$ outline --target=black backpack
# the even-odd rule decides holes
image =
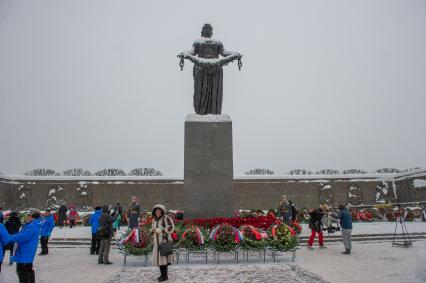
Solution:
[[[109,228],[106,226],[100,226],[98,229],[97,233],[97,237],[102,239],[106,239],[110,237]]]

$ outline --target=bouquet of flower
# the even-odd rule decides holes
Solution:
[[[212,231],[210,235],[210,239],[212,240],[212,245],[216,251],[221,252],[229,252],[235,250],[240,242],[243,240],[243,236],[241,232],[236,228],[227,223],[223,223],[216,226]]]
[[[199,250],[203,248],[205,243],[204,235],[203,234],[200,228],[195,226],[192,226],[188,228],[183,232],[181,239],[179,243],[179,246],[184,248],[188,250]]]
[[[302,228],[300,224],[296,219],[295,221],[291,221],[290,226],[291,224],[291,227],[297,235],[301,234],[302,230]]]
[[[271,236],[269,239],[269,246],[274,249],[280,251],[288,251],[294,248],[298,245],[298,242],[295,231],[290,227],[285,224],[278,224],[280,225],[276,225],[272,226],[269,232]]]

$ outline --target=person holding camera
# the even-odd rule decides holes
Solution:
[[[348,210],[345,205],[341,204],[339,205],[340,217],[340,222],[342,237],[343,242],[345,247],[345,251],[341,253],[344,254],[349,255],[351,252],[351,241],[352,221],[352,216],[350,212]]]
[[[323,240],[322,223],[322,218],[324,214],[321,208],[319,209],[311,209],[309,212],[310,218],[309,223],[309,227],[311,230],[311,235],[308,241],[308,249],[313,250],[313,244],[316,234],[318,234],[319,238],[319,248],[325,248]]]
[[[51,234],[55,226],[55,223],[53,215],[51,214],[51,210],[52,209],[48,208],[45,210],[45,214],[42,218],[40,223],[41,225],[40,237],[41,251],[38,255],[47,255],[48,253],[48,242]]]
[[[173,250],[172,245],[171,247],[172,239],[171,235],[174,231],[175,227],[173,221],[170,217],[166,215],[166,208],[162,205],[156,205],[153,209],[152,214],[154,218],[154,221],[152,225],[151,232],[153,236],[153,243],[152,261],[154,266],[159,266],[160,270],[161,276],[157,278],[159,282],[168,281],[168,266],[174,261]]]

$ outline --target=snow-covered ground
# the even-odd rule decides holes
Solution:
[[[353,224],[354,228],[352,232],[353,235],[368,234],[390,234],[394,233],[395,227],[395,222],[379,222],[367,223],[359,222]],[[52,234],[52,238],[91,238],[91,228],[87,226],[85,227],[79,226],[71,229],[67,228],[59,229],[61,228],[55,228]],[[426,222],[406,222],[407,230],[408,228],[409,233],[426,233]],[[306,236],[311,235],[307,224],[302,224],[302,236]],[[122,227],[122,230],[125,231],[126,227]],[[332,235],[336,235],[340,233],[336,233]]]
[[[278,256],[278,262],[274,263],[269,257],[265,263],[253,256],[248,263],[236,264],[232,257],[222,258],[220,265],[212,261],[208,264],[203,264],[201,259],[191,259],[191,264],[180,262],[169,267],[169,282],[425,282],[426,278],[426,241],[416,241],[413,248],[392,248],[390,243],[353,243],[353,254],[349,256],[340,254],[343,248],[341,244],[330,244],[327,249],[316,249],[312,251],[302,248],[298,251],[296,261],[292,264],[290,255]],[[57,282],[66,283],[70,282],[86,283],[103,282],[107,283],[134,282],[155,282],[155,278],[159,276],[158,268],[150,266],[144,267],[142,259],[132,257],[128,259],[127,267],[123,267],[123,259],[116,249],[111,249],[110,260],[115,263],[109,266],[97,264],[97,257],[89,255],[89,248],[73,247],[75,248],[53,247],[48,256],[37,256],[35,262],[36,282],[52,283]],[[7,258],[3,265],[2,282],[13,283],[18,282],[14,267],[7,266]]]

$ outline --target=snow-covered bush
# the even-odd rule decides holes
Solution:
[[[153,168],[134,168],[136,169],[132,169],[129,173],[130,176],[162,176],[163,174],[159,171]]]
[[[258,168],[250,170],[244,173],[247,175],[272,175],[275,173],[272,170],[268,169],[261,168]]]
[[[64,171],[63,170],[63,175],[66,176],[90,176],[93,174],[90,171],[82,169],[83,168],[71,168],[73,169],[68,169]]]
[[[55,170],[43,168],[37,168],[39,169],[35,169],[24,172],[24,175],[29,176],[58,176],[61,174],[55,171]]]

